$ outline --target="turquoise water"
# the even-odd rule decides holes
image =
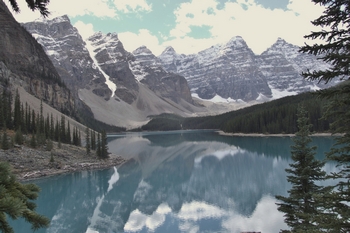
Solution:
[[[211,131],[180,131],[164,133],[134,133],[110,136],[108,142],[110,152],[128,158],[128,162],[120,167],[101,171],[87,171],[34,181],[42,190],[38,199],[38,212],[51,218],[51,227],[37,232],[153,232],[225,232],[260,231],[264,233],[272,233],[286,228],[282,213],[277,212],[274,195],[286,195],[290,186],[286,181],[286,174],[284,170],[290,162],[290,147],[292,143],[289,137],[239,137],[223,136]],[[329,137],[315,137],[313,143],[318,146],[317,158],[322,159],[334,141]],[[12,223],[16,232],[30,232],[30,225],[18,220]],[[324,169],[328,171],[335,170],[335,164],[327,163]]]

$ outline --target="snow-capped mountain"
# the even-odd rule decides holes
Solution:
[[[309,54],[304,54],[299,52],[299,47],[288,43],[284,39],[279,38],[273,45],[260,55],[257,59],[260,69],[268,80],[269,86],[273,89],[297,93],[318,89],[327,87],[324,84],[305,80],[301,75],[302,71],[324,69],[328,68],[327,64],[317,59],[317,57]]]
[[[90,88],[95,94],[107,99],[112,94],[105,83],[105,79],[102,73],[97,68],[87,49],[83,40],[76,28],[71,26],[68,16],[63,16],[48,20],[38,20],[34,22],[27,23],[23,25],[44,48],[47,54],[66,85],[72,90],[73,94],[77,94],[79,89]]]
[[[23,25],[38,41],[43,47],[66,84],[70,87],[76,97],[83,101],[92,111],[96,119],[114,125],[128,127],[136,127],[147,122],[149,115],[155,115],[163,113],[173,113],[184,116],[192,115],[198,112],[204,112],[208,110],[194,103],[186,79],[180,75],[167,72],[161,66],[160,60],[153,65],[148,61],[156,58],[147,48],[141,48],[132,53],[126,51],[116,33],[96,33],[84,41],[76,29],[71,24],[67,15],[50,20],[41,20],[28,23]]]
[[[255,100],[264,97],[271,98],[278,98],[282,92],[284,96],[327,87],[325,85],[305,80],[301,75],[302,71],[327,68],[326,64],[313,55],[305,54],[299,52],[299,47],[288,43],[282,39],[278,38],[277,42],[260,55],[255,55],[240,36],[232,38],[228,43],[213,46],[196,54],[187,55],[181,54],[177,54],[172,47],[166,48],[162,54],[158,57],[167,71],[179,73],[187,79],[193,93],[204,99],[210,99],[217,95],[225,99],[229,99],[249,101]]]
[[[256,57],[252,51],[241,37],[234,37],[226,44],[213,46],[196,54],[188,55],[177,55],[173,48],[167,48],[159,57],[163,64],[166,70],[179,73],[187,79],[192,92],[197,94],[201,99],[210,99],[218,95],[225,99],[232,99],[236,100],[241,99],[245,101],[250,101],[255,100],[262,94],[267,97],[271,97],[271,91],[268,86],[266,78],[259,69],[257,65]]]

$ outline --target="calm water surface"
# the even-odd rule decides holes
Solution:
[[[120,167],[101,171],[87,171],[34,181],[42,190],[37,202],[38,212],[51,218],[51,227],[36,232],[70,232],[74,233],[109,232],[225,232],[260,231],[264,233],[273,233],[286,228],[282,213],[277,212],[275,195],[286,195],[290,187],[286,180],[285,168],[291,163],[290,154],[291,141],[289,137],[241,137],[223,136],[211,131],[180,131],[164,133],[135,133],[110,136],[108,145],[111,152],[130,160]],[[313,143],[318,146],[317,158],[322,159],[333,143],[332,137],[315,137]],[[12,222],[15,232],[31,232],[29,224],[19,220]],[[327,163],[324,169],[328,171],[335,170],[335,164]]]

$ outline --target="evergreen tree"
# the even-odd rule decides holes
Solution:
[[[37,126],[36,125],[36,119],[35,114],[36,116],[34,109],[32,110],[31,119],[31,133],[35,133],[36,131]]]
[[[350,105],[350,66],[350,50],[349,46],[350,40],[350,1],[344,0],[313,0],[313,2],[325,7],[323,14],[312,22],[316,26],[320,26],[320,31],[313,32],[305,37],[312,39],[320,39],[324,42],[311,45],[306,45],[301,48],[301,52],[317,55],[331,66],[325,70],[310,71],[303,73],[304,77],[308,79],[328,82],[335,79],[347,80],[337,87],[325,90],[319,92],[321,97],[330,99],[330,103],[327,108],[326,117],[334,120],[332,126],[336,133],[341,133],[343,136],[337,138],[336,144],[327,155],[328,159],[337,163],[339,168],[338,172],[330,174],[330,178],[336,180],[336,186],[329,186],[332,190],[327,197],[327,201],[324,207],[326,213],[333,213],[337,218],[332,221],[325,221],[329,223],[322,226],[330,232],[350,232],[350,209],[349,205],[350,199]]]
[[[92,150],[96,150],[96,146],[95,135],[95,131],[91,130],[90,129],[91,141],[91,148]]]
[[[52,112],[50,118],[50,139],[53,140],[54,140],[55,130],[55,126]]]
[[[4,129],[2,139],[1,148],[4,150],[8,150],[10,147],[9,140],[8,136],[7,131],[8,130]],[[5,127],[6,129],[6,126]]]
[[[23,218],[32,225],[32,229],[35,230],[40,229],[38,228],[48,227],[49,223],[49,219],[35,212],[36,204],[32,201],[38,198],[38,194],[40,191],[39,187],[34,184],[23,184],[17,181],[15,177],[12,173],[8,164],[0,163],[0,230],[5,233],[10,233],[14,231],[8,223],[6,218],[9,217],[13,219]]]
[[[48,112],[47,115],[45,122],[45,137],[46,139],[50,139],[50,132],[51,128],[49,127],[51,127],[50,122],[50,118]]]
[[[291,148],[291,157],[293,161],[290,166],[286,171],[288,173],[287,180],[292,184],[292,188],[288,191],[289,195],[288,197],[276,196],[277,199],[283,202],[278,204],[278,210],[284,213],[285,221],[291,229],[282,231],[283,232],[322,232],[318,224],[318,216],[321,216],[319,209],[320,204],[317,199],[316,196],[325,191],[322,186],[318,186],[315,182],[325,179],[325,172],[321,170],[325,163],[317,160],[314,157],[316,148],[309,145],[312,141],[310,137],[310,130],[311,125],[308,124],[308,119],[306,110],[302,107],[300,107],[298,113],[298,126],[299,130],[293,140],[294,144]]]
[[[16,129],[15,138],[15,143],[20,144],[18,145],[22,145],[24,140],[23,137],[23,135],[21,131],[21,126],[17,131]]]
[[[17,130],[21,125],[21,117],[22,119],[20,107],[21,105],[20,100],[20,96],[17,88],[15,96],[14,111],[14,121],[13,126],[14,124],[14,129]]]
[[[60,136],[61,142],[66,143],[66,131],[65,120],[65,116],[63,115],[61,115],[60,128]]]
[[[66,143],[71,144],[71,133],[69,120],[67,124],[67,128],[66,133],[67,131],[66,138]]]
[[[48,17],[50,13],[48,10],[47,5],[49,2],[49,0],[26,0],[27,6],[33,11],[34,11],[38,10],[43,17]],[[18,5],[17,0],[9,0],[10,3],[13,10],[17,13],[21,12],[20,11],[20,9]]]
[[[97,136],[97,145],[96,154],[98,158],[101,158],[102,157],[101,150],[101,144],[100,133],[98,133]]]
[[[36,148],[37,146],[37,141],[35,135],[36,134],[32,134],[30,140],[30,145],[32,148]]]
[[[108,154],[109,154],[108,152],[107,137],[105,130],[103,130],[101,136],[101,158],[108,158]]]
[[[86,143],[86,152],[89,156],[91,150],[90,137],[90,132],[89,128],[86,128],[86,132],[85,130],[86,136],[86,141],[85,139]]]

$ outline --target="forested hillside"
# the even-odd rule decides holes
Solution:
[[[320,99],[314,93],[304,93],[294,96],[290,96],[273,101],[257,105],[215,116],[202,117],[184,118],[175,115],[165,114],[157,116],[153,116],[151,121],[146,125],[142,127],[142,130],[168,130],[191,129],[218,129],[232,133],[263,133],[270,134],[285,133],[289,134],[297,132],[296,114],[298,105],[303,104],[308,111],[310,122],[313,126],[312,131],[317,132],[327,132],[329,129],[329,122],[322,119],[322,116],[326,102]]]

